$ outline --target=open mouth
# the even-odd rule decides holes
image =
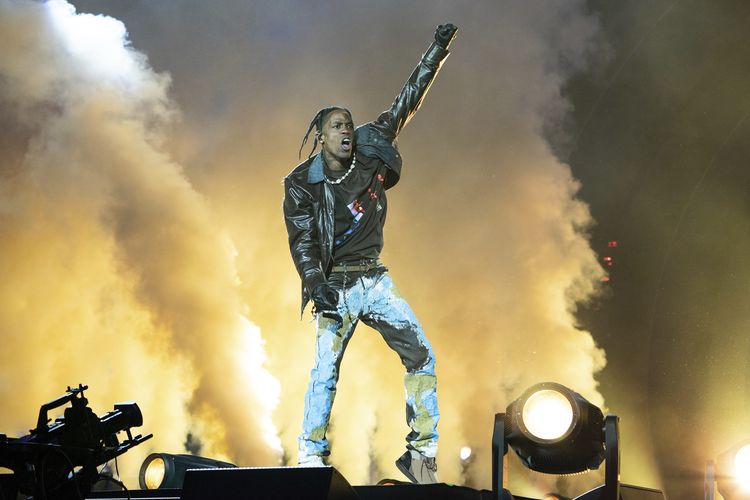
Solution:
[[[351,145],[352,141],[351,138],[343,138],[341,142],[341,149],[345,151],[349,151],[351,149]]]

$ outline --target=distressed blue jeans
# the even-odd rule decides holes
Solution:
[[[339,289],[338,313],[343,317],[343,323],[317,314],[316,356],[305,398],[303,431],[299,439],[298,463],[304,463],[314,456],[325,456],[329,454],[329,445],[326,435],[333,403],[335,397],[340,365],[347,345],[357,325],[360,320],[380,333],[388,346],[398,354],[406,370],[404,379],[406,396],[406,421],[411,430],[406,438],[408,448],[413,449],[429,457],[434,457],[437,451],[439,410],[437,401],[435,367],[435,356],[422,328],[407,302],[399,293],[386,270],[383,268],[349,277],[333,274],[329,281]]]

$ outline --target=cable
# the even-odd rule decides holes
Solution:
[[[100,474],[97,476],[100,480],[104,480],[112,482],[121,487],[122,491],[126,493],[128,500],[132,500],[131,494],[129,490],[122,481],[119,480],[105,474]]]
[[[97,475],[97,481],[94,482],[95,485],[98,481],[108,481],[113,483],[119,486],[126,494],[128,499],[132,500],[131,494],[124,482],[110,475],[103,472],[108,466],[108,464],[106,461],[102,466]],[[113,461],[115,465],[115,473],[119,479],[120,476],[119,469],[118,457],[114,457]]]
[[[129,490],[122,481],[113,479],[114,482],[120,486],[126,493],[128,499],[130,500],[131,496]],[[115,467],[115,471],[118,478],[120,478],[118,456],[114,457]]]
[[[60,449],[55,448],[55,451],[61,455],[62,455],[70,467],[70,471],[72,480],[75,486],[76,492],[80,500],[84,500],[83,496],[81,493],[76,476],[75,467],[73,463],[65,452]]]
[[[65,452],[59,448],[51,448],[51,452],[54,452],[62,456],[65,461],[69,465],[71,478],[73,482],[79,500],[84,500],[83,496],[81,493],[76,476],[75,467],[73,463]],[[46,464],[51,453],[46,453],[41,462],[40,485],[40,490],[43,500],[48,500],[48,499],[44,477],[46,470]]]

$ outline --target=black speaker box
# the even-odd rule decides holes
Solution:
[[[219,469],[195,469],[186,471],[182,492],[181,500],[359,500],[358,496],[343,476],[332,466],[320,467],[237,468]]]
[[[426,485],[400,484],[388,486],[355,486],[354,490],[359,496],[360,500],[495,500],[496,496],[491,491],[483,490],[477,490],[470,488],[439,483]]]

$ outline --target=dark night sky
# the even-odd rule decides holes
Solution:
[[[750,141],[750,3],[740,0],[450,1],[309,2],[297,0],[270,2],[127,1],[72,1],[79,11],[101,13],[123,20],[134,48],[144,53],[153,69],[171,75],[170,95],[181,113],[164,145],[234,239],[245,301],[265,335],[272,371],[283,387],[277,426],[285,447],[292,442],[310,353],[297,345],[310,336],[308,321],[296,322],[297,283],[283,242],[278,181],[295,164],[298,141],[316,108],[335,102],[352,106],[357,123],[375,116],[391,99],[439,22],[453,21],[461,28],[452,53],[421,111],[402,138],[401,150],[414,166],[394,197],[386,255],[416,307],[442,354],[444,449],[454,448],[453,431],[481,451],[484,415],[498,411],[531,380],[558,375],[570,383],[580,378],[580,391],[600,396],[621,419],[624,482],[664,488],[670,498],[701,498],[704,462],[750,435],[750,380],[748,374],[750,308],[746,307],[750,245]],[[543,315],[557,305],[542,284],[552,281],[565,288],[598,281],[600,275],[592,260],[613,257],[609,283],[557,331]],[[0,142],[2,179],[16,178],[28,129],[12,126]],[[606,354],[606,365],[600,372],[596,350],[569,323],[576,323]],[[583,231],[566,240],[566,222],[590,226],[590,250]],[[563,345],[580,358],[581,366],[564,366],[557,351]],[[15,213],[0,229],[15,236],[25,220]],[[0,123],[15,123],[11,106],[0,109]],[[586,302],[593,292],[585,286],[571,301]],[[353,361],[367,363],[372,357],[354,352]],[[12,46],[1,63],[24,50]],[[529,346],[531,354],[512,350],[515,345]],[[456,394],[456,411],[446,407]],[[574,198],[588,205],[590,218]],[[359,400],[340,403],[351,410]],[[375,383],[363,376],[364,388]]]

